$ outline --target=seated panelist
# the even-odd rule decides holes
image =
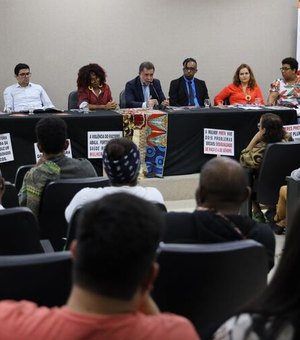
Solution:
[[[204,100],[209,98],[207,88],[205,82],[201,80],[194,77],[197,71],[197,63],[195,59],[191,58],[186,58],[183,62],[183,76],[177,79],[171,81],[169,90],[170,104],[172,106],[204,106]]]
[[[228,99],[230,105],[237,104],[256,104],[260,105],[264,104],[263,96],[259,87],[256,82],[253,72],[249,65],[245,64],[241,64],[237,69],[235,73],[233,78],[233,82],[227,86],[220,92],[215,96],[214,100],[214,104],[219,106],[224,104],[224,100]]]
[[[37,109],[54,108],[54,106],[46,92],[41,85],[35,84],[30,82],[31,73],[29,65],[22,63],[18,63],[14,69],[15,77],[17,80],[17,84],[12,85],[6,88],[3,93],[4,97],[4,112],[16,112],[32,110]]]
[[[77,82],[78,92],[78,107],[82,109],[88,106],[88,110],[96,110],[103,109],[107,110],[114,109],[118,106],[113,100],[111,93],[110,87],[106,83],[106,74],[103,68],[97,64],[91,63],[80,68],[78,74]]]
[[[154,78],[155,67],[151,62],[147,61],[140,64],[139,69],[139,75],[126,83],[125,90],[126,106],[130,108],[152,108],[159,105],[164,106],[169,105],[169,101],[166,99],[161,87],[160,81]]]

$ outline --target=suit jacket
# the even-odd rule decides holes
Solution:
[[[170,104],[172,106],[188,106],[189,102],[188,98],[188,94],[184,77],[183,76],[179,78],[171,81],[169,90]],[[196,96],[200,106],[204,106],[204,99],[209,98],[208,93],[208,91],[205,82],[196,78],[194,78],[195,87],[196,91]]]
[[[126,107],[130,108],[134,108],[141,107],[144,101],[144,97],[142,85],[139,76],[137,76],[137,77],[131,80],[126,83],[125,92],[126,103]],[[151,86],[150,84],[150,94],[152,98],[153,99],[157,99],[159,103],[160,104],[164,99],[165,101],[165,97],[162,90],[160,82],[158,79],[153,79],[153,82]]]

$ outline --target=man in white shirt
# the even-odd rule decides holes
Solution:
[[[47,108],[54,108],[54,106],[43,87],[37,84],[32,83],[29,81],[31,75],[29,66],[26,64],[20,63],[15,66],[14,72],[17,80],[17,84],[12,85],[8,87],[4,90],[4,112],[13,112],[28,111],[36,109]]]

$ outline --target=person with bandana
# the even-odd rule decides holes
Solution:
[[[141,163],[139,150],[133,142],[125,138],[117,138],[109,141],[104,149],[103,158],[103,163],[105,171],[111,182],[111,186],[107,187],[93,188],[85,188],[81,190],[75,195],[65,211],[65,218],[69,223],[74,213],[85,204],[101,198],[106,195],[121,192],[129,193],[159,205],[164,205],[164,200],[162,195],[155,187],[143,187],[138,184],[138,177]]]

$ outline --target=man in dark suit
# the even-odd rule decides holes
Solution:
[[[133,107],[152,108],[155,106],[166,106],[170,104],[166,99],[162,90],[161,85],[159,80],[154,78],[155,66],[150,62],[143,62],[139,67],[139,75],[135,78],[127,82],[125,89],[126,107]]]
[[[207,88],[205,82],[194,77],[197,71],[197,63],[195,59],[191,58],[186,58],[183,63],[183,76],[177,79],[171,81],[170,85],[169,94],[169,101],[171,106],[204,106],[204,100],[209,98]]]

